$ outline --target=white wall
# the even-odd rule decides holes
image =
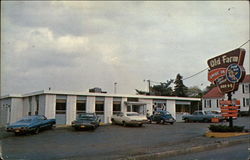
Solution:
[[[25,98],[23,98],[23,116],[28,116],[29,108],[30,110],[29,105],[29,98],[27,97]]]
[[[0,111],[0,125],[3,126],[7,124],[8,123],[9,123],[10,114],[11,100],[10,98],[8,98],[0,100],[0,108],[1,106]]]
[[[23,99],[21,98],[12,98],[11,101],[11,114],[10,123],[16,122],[16,121],[20,120],[23,116],[22,117],[23,113]]]
[[[67,96],[66,109],[66,124],[69,125],[70,125],[72,121],[76,119],[76,102],[77,96]]]
[[[127,98],[126,97],[122,97],[121,104],[121,112],[127,112],[127,107],[124,102],[128,101],[127,100]]]
[[[93,96],[87,96],[86,109],[86,113],[94,113],[95,111],[95,97]]]
[[[176,120],[176,101],[174,100],[168,100],[166,101],[167,111],[169,111],[172,115]]]
[[[113,97],[105,97],[104,106],[104,123],[111,123],[111,117],[113,113]]]
[[[36,97],[34,96],[32,96],[31,99],[31,115],[35,115],[35,114],[37,107]]]
[[[56,95],[40,95],[39,98],[39,106],[40,104],[39,113],[41,115],[45,115],[48,119],[55,118],[56,101]]]

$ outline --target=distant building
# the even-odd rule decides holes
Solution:
[[[232,95],[232,99],[235,99],[240,100],[240,111],[248,111],[250,106],[250,74],[246,75],[242,83],[240,83],[238,90],[233,93]],[[219,100],[226,100],[227,98],[227,96],[223,94],[219,91],[218,87],[215,87],[212,89],[206,94],[202,97],[202,110],[206,111],[210,110],[211,111],[216,110],[220,110]]]
[[[195,102],[197,107],[200,102],[200,98],[177,97],[157,96],[129,95],[113,94],[94,93],[72,92],[63,92],[48,90],[42,90],[44,91],[39,91],[21,95],[8,95],[1,97],[0,102],[0,125],[4,125],[7,123],[11,123],[16,121],[27,115],[44,115],[48,118],[56,118],[56,124],[65,124],[69,125],[74,120],[78,114],[86,112],[95,112],[101,119],[103,123],[110,123],[111,116],[119,112],[137,112],[146,115],[148,111],[149,115],[155,110],[161,109],[169,111],[174,117],[178,116],[178,112],[182,112],[186,108],[187,112]],[[97,89],[96,91],[101,91]]]

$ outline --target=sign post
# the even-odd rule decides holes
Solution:
[[[208,80],[213,83],[215,83],[218,87],[220,92],[224,94],[227,94],[228,98],[228,101],[232,101],[232,92],[238,90],[239,83],[242,82],[245,76],[245,71],[243,65],[245,54],[245,50],[241,48],[237,48],[237,49],[231,51],[215,57],[208,60],[207,62],[210,69],[208,75]],[[229,126],[233,128],[233,119],[231,115],[229,118]],[[227,105],[232,107],[232,104]]]

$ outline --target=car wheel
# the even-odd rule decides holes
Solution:
[[[34,132],[34,134],[38,134],[40,132],[40,128],[38,127],[37,127]]]
[[[115,125],[115,123],[114,119],[111,119],[112,126],[113,125]]]
[[[161,122],[159,123],[165,124],[165,120],[161,120]]]
[[[15,136],[19,136],[21,134],[18,132],[14,132]]]
[[[185,123],[188,123],[189,121],[190,120],[186,118],[185,120],[184,118]]]
[[[122,123],[124,127],[128,125],[126,123],[124,120],[123,123]]]
[[[140,127],[141,127],[144,125],[142,124],[137,125]]]
[[[171,122],[169,123],[172,125],[175,123]]]

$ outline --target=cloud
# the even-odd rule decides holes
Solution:
[[[1,18],[2,24],[2,37],[3,80],[3,93],[31,91],[49,86],[59,89],[76,90],[86,90],[91,87],[99,86],[112,93],[114,81],[118,83],[119,93],[134,93],[134,88],[145,89],[145,84],[142,79],[149,79],[157,81],[164,81],[175,78],[178,72],[185,78],[207,67],[207,59],[234,49],[249,39],[249,9],[246,2],[166,2],[159,1],[155,2],[142,1],[136,2],[117,2],[113,1],[107,2],[93,1],[67,1],[25,2],[3,1]],[[187,85],[207,83],[206,72],[194,78],[186,81]],[[249,62],[246,61],[246,69],[249,73]],[[246,59],[249,58],[249,48],[247,52]],[[235,7],[229,11],[229,7]]]

